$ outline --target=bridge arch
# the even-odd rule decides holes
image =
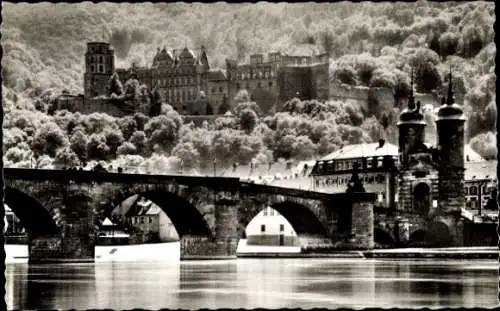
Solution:
[[[135,195],[137,195],[151,201],[163,210],[168,217],[175,228],[180,239],[183,235],[191,235],[212,236],[214,223],[213,205],[208,204],[199,198],[192,198],[189,200],[182,196],[164,189],[138,189],[135,191],[131,189],[128,191],[121,191],[108,202],[102,204],[104,209],[100,214],[101,222],[106,217],[110,217],[114,209],[125,200]]]
[[[60,232],[60,228],[56,222],[58,216],[56,211],[53,209],[49,209],[46,205],[45,207],[36,199],[20,190],[10,187],[5,188],[4,204],[8,205],[12,211],[21,222],[31,239],[38,237],[58,234]]]
[[[383,228],[378,227],[374,227],[374,240],[375,244],[381,247],[391,247],[396,245],[396,240],[393,234],[388,230]]]
[[[322,223],[316,210],[308,205],[286,200],[278,202],[258,203],[255,202],[244,204],[240,207],[238,215],[239,219],[239,234],[240,238],[245,238],[246,236],[245,230],[249,223],[263,210],[269,207],[275,210],[285,218],[294,230],[297,236],[303,235],[314,236],[321,236],[327,238],[328,234],[324,223]]]
[[[439,247],[443,246],[450,245],[452,241],[451,231],[448,225],[441,221],[433,221],[425,227],[421,227],[416,230],[410,235],[408,243],[411,246],[418,246]]]

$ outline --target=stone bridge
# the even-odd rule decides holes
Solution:
[[[93,261],[97,233],[104,218],[109,216],[114,208],[130,196],[138,194],[154,202],[168,215],[180,236],[181,259],[226,258],[235,257],[238,239],[244,237],[246,225],[265,207],[270,206],[282,214],[294,228],[299,238],[301,248],[305,250],[322,251],[334,249],[373,249],[373,204],[377,195],[369,193],[347,193],[329,194],[261,185],[241,182],[236,178],[127,174],[100,172],[21,169],[5,168],[4,172],[5,188],[5,202],[22,222],[30,238],[29,250],[30,262],[52,262]]]

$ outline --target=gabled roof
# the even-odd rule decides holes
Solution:
[[[157,215],[161,213],[162,211],[162,209],[158,206],[154,204],[151,204],[150,208],[145,212],[145,215]]]
[[[112,222],[111,221],[109,218],[105,218],[105,219],[102,224],[104,226],[114,226],[116,225]]]
[[[321,159],[323,161],[333,160],[350,159],[365,157],[395,156],[398,156],[398,147],[392,144],[385,142],[381,148],[379,143],[375,143],[355,144],[345,146],[333,152],[326,156]]]
[[[496,171],[497,163],[496,159],[491,161],[471,162],[465,162],[465,180],[469,180],[476,179],[496,179]]]

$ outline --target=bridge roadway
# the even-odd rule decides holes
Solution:
[[[129,173],[99,172],[82,170],[81,171],[32,169],[16,168],[4,168],[4,179],[11,179],[33,181],[43,181],[50,180],[61,184],[80,183],[101,183],[105,182],[129,184],[139,183],[144,184],[170,184],[174,183],[192,186],[206,186],[216,190],[220,189],[229,190],[242,190],[248,193],[257,193],[280,194],[320,200],[328,200],[332,199],[344,201],[351,195],[344,193],[335,193],[335,194],[298,189],[258,184],[249,182],[242,182],[239,178],[231,177],[198,176],[178,175],[133,174]],[[357,196],[369,200],[373,199],[376,194],[370,193],[358,193]]]
[[[284,216],[296,231],[302,249],[369,249],[373,247],[373,202],[377,199],[374,193],[344,193],[332,194],[242,182],[238,178],[171,175],[151,175],[120,173],[6,168],[3,173],[6,190],[5,202],[20,219],[30,235],[30,262],[93,260],[96,233],[103,219],[109,216],[116,206],[132,195],[139,194],[149,199],[162,208],[172,221],[181,239],[181,259],[187,259],[236,257],[237,240],[243,236],[247,225],[264,207],[271,206]]]

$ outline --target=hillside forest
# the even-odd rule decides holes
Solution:
[[[139,113],[118,119],[98,112],[89,115],[50,109],[54,99],[63,92],[83,93],[84,53],[87,41],[108,41],[115,47],[116,67],[129,67],[132,62],[142,66],[150,66],[157,48],[206,47],[212,68],[224,68],[226,57],[247,63],[250,54],[277,51],[290,54],[328,53],[331,59],[330,82],[357,86],[390,88],[397,99],[408,95],[411,68],[415,68],[415,87],[418,92],[443,92],[448,86],[448,75],[451,67],[455,92],[463,95],[463,103],[467,118],[466,139],[472,148],[486,158],[496,159],[496,91],[494,25],[494,2],[433,2],[419,1],[412,3],[288,3],[229,4],[225,3],[119,4],[107,3],[49,4],[3,4],[2,43],[4,51],[2,67],[3,83],[2,97],[4,110],[3,131],[4,166],[12,167],[61,168],[76,165],[92,166],[97,162],[130,171],[164,173],[182,171],[202,174],[209,171],[215,161],[219,167],[228,168],[234,164],[265,163],[287,160],[310,160],[323,156],[347,144],[375,141],[381,137],[397,143],[397,118],[404,106],[386,107],[370,103],[363,105],[343,101],[289,100],[275,115],[264,115],[244,90],[239,93],[231,116],[221,116],[215,122],[196,127],[167,105],[162,106],[158,115],[150,116]],[[426,110],[426,120],[432,125],[435,116],[432,110]]]

